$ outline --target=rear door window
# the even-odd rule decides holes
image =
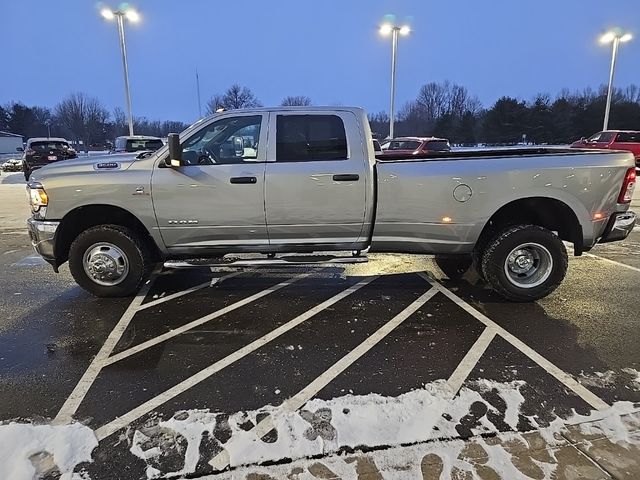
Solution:
[[[423,150],[428,151],[447,152],[451,150],[450,145],[448,141],[429,141],[424,146]]]
[[[348,151],[345,127],[341,118],[336,115],[278,115],[276,121],[276,162],[293,162],[339,160],[344,160],[348,158]]]
[[[617,134],[616,142],[621,143],[640,143],[640,132],[621,132]]]

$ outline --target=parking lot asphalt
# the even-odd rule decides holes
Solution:
[[[295,453],[310,441],[300,457],[352,450],[357,446],[370,449],[503,432],[526,432],[550,426],[556,418],[566,419],[623,404],[629,409],[640,408],[640,334],[637,296],[640,279],[640,232],[637,228],[625,242],[598,246],[588,255],[571,259],[567,277],[556,293],[536,303],[510,304],[493,293],[471,272],[459,281],[450,281],[427,256],[371,255],[368,264],[331,268],[228,270],[163,270],[154,275],[138,297],[131,299],[96,299],[75,285],[65,265],[57,275],[33,253],[18,219],[27,216],[21,184],[0,184],[0,277],[3,291],[0,297],[0,421],[65,424],[73,419],[91,428],[100,442],[89,461],[75,466],[80,478],[145,478],[165,474],[200,476],[237,466],[296,460]],[[396,431],[393,443],[383,426],[395,403],[435,389],[440,393],[419,402],[429,418],[442,398],[451,403],[436,412],[430,432]],[[316,434],[309,441],[309,430],[297,436],[295,423],[279,425],[275,407],[298,412]],[[196,434],[169,428],[166,422],[184,421],[196,429]],[[258,446],[245,447],[242,434],[257,430]],[[344,418],[363,408],[374,409],[355,424]],[[289,455],[275,450],[291,435]],[[44,478],[61,473],[41,466]],[[405,425],[397,418],[389,424]],[[401,403],[405,413],[411,403]]]

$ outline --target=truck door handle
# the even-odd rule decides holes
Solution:
[[[359,179],[359,175],[357,174],[335,174],[337,175],[333,175],[333,181],[339,182],[342,181],[358,181]]]
[[[230,179],[230,183],[233,184],[256,184],[257,182],[257,178],[248,176],[246,177],[231,177]]]

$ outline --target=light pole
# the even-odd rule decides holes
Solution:
[[[613,87],[614,74],[619,44],[630,41],[633,36],[629,33],[623,33],[618,29],[610,31],[601,36],[600,41],[603,44],[613,43],[612,54],[609,78],[603,128],[606,132],[608,128]]]
[[[123,10],[113,10],[109,8],[105,8],[101,10],[101,14],[105,19],[110,20],[115,19],[117,24],[124,75],[125,93],[128,115],[129,135],[134,136],[133,123],[129,82],[128,67],[126,49],[124,26],[124,20],[125,18],[134,23],[138,22],[140,17],[137,11],[128,7]]]
[[[390,23],[386,23],[381,25],[379,30],[380,34],[386,36],[391,35],[392,43],[392,53],[391,76],[391,88],[390,111],[390,128],[389,137],[394,138],[395,104],[395,94],[396,72],[398,34],[405,36],[409,34],[411,30],[408,25],[398,26]]]

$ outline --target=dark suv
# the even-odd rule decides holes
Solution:
[[[27,141],[26,149],[24,153],[22,165],[25,180],[28,180],[30,175],[34,170],[47,165],[53,162],[75,158],[77,158],[76,152],[64,138],[55,138],[32,138]]]

